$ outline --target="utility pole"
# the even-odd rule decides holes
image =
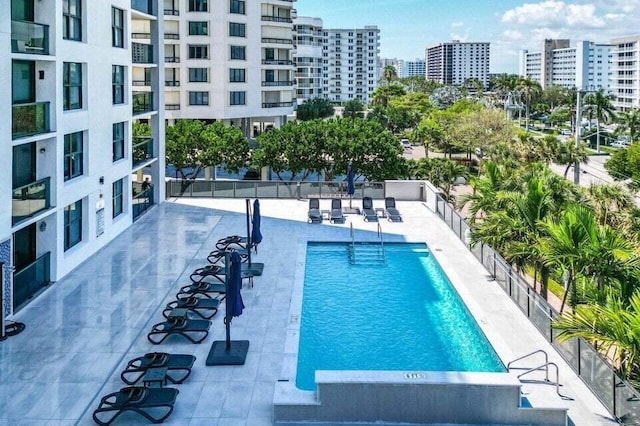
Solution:
[[[579,148],[581,139],[581,135],[582,107],[582,91],[577,89],[576,117],[575,130],[575,140],[576,152]],[[574,182],[576,185],[580,185],[580,163],[577,159],[574,164]]]

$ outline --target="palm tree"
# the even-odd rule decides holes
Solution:
[[[516,89],[525,103],[526,131],[529,132],[529,123],[530,109],[532,102],[535,97],[541,93],[542,89],[539,83],[535,81],[525,77],[526,78],[520,78],[517,83]]]
[[[638,140],[640,133],[640,108],[634,108],[628,111],[619,113],[618,116],[618,121],[619,125],[618,130],[622,132],[628,131],[630,135],[632,141]]]
[[[361,100],[357,99],[353,99],[348,101],[344,104],[343,117],[347,118],[351,118],[353,120],[364,115],[365,105]]]
[[[388,65],[384,67],[382,71],[382,75],[383,79],[387,82],[387,86],[389,86],[390,85],[392,81],[397,80],[398,78],[397,72],[395,67],[391,65]]]
[[[469,203],[470,221],[473,225],[479,219],[481,219],[488,214],[502,209],[498,194],[501,189],[505,179],[506,172],[504,168],[497,163],[488,161],[483,164],[484,172],[481,177],[473,176],[470,179],[470,184],[473,188],[473,192],[462,196],[459,204],[462,208]]]
[[[602,225],[617,226],[621,221],[615,218],[632,207],[633,207],[633,201],[630,194],[623,186],[616,184],[592,184],[587,190],[588,203],[592,208],[600,224]]]
[[[599,89],[597,92],[588,94],[584,99],[585,111],[586,112],[595,116],[597,123],[597,129],[596,146],[597,152],[600,152],[600,124],[609,122],[615,118],[615,109],[612,104],[613,95],[608,95],[604,93],[604,89]]]
[[[566,180],[570,168],[577,163],[585,164],[589,161],[589,157],[585,142],[582,142],[577,146],[570,140],[568,140],[564,143],[557,144],[557,150],[554,155],[553,160],[555,163],[566,166],[563,176]]]

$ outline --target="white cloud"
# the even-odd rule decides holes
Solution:
[[[456,28],[463,27],[464,25],[464,23],[460,21],[456,21],[451,23],[451,27]]]
[[[505,30],[502,34],[505,38],[513,40],[518,40],[522,39],[523,36],[521,32],[517,30]]]
[[[608,13],[604,15],[604,18],[609,21],[617,21],[622,19],[626,16],[624,14],[612,13]]]
[[[504,23],[511,23],[534,26],[551,26],[588,27],[599,28],[605,25],[605,20],[596,14],[596,6],[593,4],[568,4],[563,1],[551,0],[546,0],[538,3],[526,3],[513,9],[506,11],[502,16],[501,21]]]

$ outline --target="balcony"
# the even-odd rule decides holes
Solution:
[[[178,63],[180,62],[180,58],[176,56],[165,56],[165,63]]]
[[[153,46],[151,45],[139,43],[132,43],[132,62],[136,64],[153,64]]]
[[[50,102],[33,102],[35,103],[15,104],[12,108],[12,138],[15,139],[50,132]]]
[[[281,23],[292,23],[292,19],[289,17],[283,17],[266,15],[262,15],[262,18],[261,16],[262,21],[276,22]]]
[[[291,45],[293,44],[293,41],[290,39],[274,38],[266,38],[264,37],[261,39],[262,43],[282,44],[286,44]]]
[[[153,4],[153,0],[131,0],[131,8],[149,15],[154,15]]]
[[[50,208],[50,178],[48,177],[12,190],[12,225],[15,225],[31,217],[40,212]]]
[[[273,87],[290,86],[294,85],[294,81],[288,81],[284,80],[286,81],[262,81],[262,86],[265,87]]]
[[[263,65],[294,65],[294,62],[290,60],[274,59],[263,59],[262,62]]]
[[[153,191],[153,187],[147,189],[143,191],[142,188],[142,184],[137,182],[132,183],[132,190],[133,194],[132,201],[132,213],[134,222],[143,213],[151,207],[154,203]]]
[[[18,308],[24,304],[43,288],[50,283],[50,251],[46,253],[24,268],[14,274],[13,281],[14,286],[13,301],[14,312]]]
[[[179,16],[179,10],[175,9],[164,9],[164,15],[167,16]]]
[[[180,104],[165,104],[165,111],[173,111],[180,110]]]
[[[151,37],[151,33],[147,32],[134,32],[130,35],[134,39],[150,39]]]
[[[146,87],[151,86],[151,81],[149,80],[132,80],[132,86],[142,86]]]
[[[153,92],[133,92],[132,99],[132,110],[133,114],[140,114],[153,111],[154,110],[153,103]]]
[[[179,33],[165,33],[164,36],[165,40],[179,40],[180,38],[180,37]]]
[[[262,104],[262,108],[276,108],[289,107],[293,106],[293,101],[288,101],[290,102],[263,102]]]
[[[48,36],[49,30],[49,26],[25,21],[11,21],[11,43],[12,53],[34,54],[41,55],[49,55],[49,40]]]
[[[179,87],[180,85],[180,81],[178,80],[165,80],[165,87]]]
[[[145,137],[133,137],[133,152],[132,159],[133,163],[132,167],[134,168],[139,165],[153,158],[154,158],[153,142],[153,138]]]

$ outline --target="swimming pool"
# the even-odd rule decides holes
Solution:
[[[296,386],[303,390],[315,390],[314,374],[316,370],[375,370],[504,372],[505,368],[469,313],[437,262],[424,244],[385,244],[385,264],[377,263],[377,249],[368,251],[366,246],[358,247],[356,264],[350,261],[348,250],[349,244],[323,243],[309,243],[307,249],[296,379]]]

